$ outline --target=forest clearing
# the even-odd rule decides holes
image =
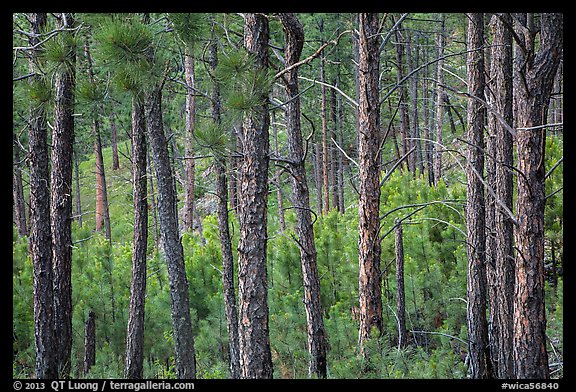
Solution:
[[[564,378],[563,315],[563,13],[13,13],[13,175],[12,374],[15,379],[560,379]]]

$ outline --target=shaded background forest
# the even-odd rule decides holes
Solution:
[[[48,14],[47,38],[42,44],[43,78],[31,81],[28,56],[29,22],[25,14],[13,14],[13,167],[14,214],[13,237],[13,377],[36,377],[36,357],[33,303],[33,272],[29,243],[30,215],[30,171],[27,160],[30,106],[42,105],[47,113],[49,147],[54,113],[53,76],[62,70],[67,47],[75,47],[75,95],[72,167],[72,338],[69,376],[83,378],[124,378],[131,287],[134,223],[132,115],[135,86],[157,83],[143,68],[120,66],[109,40],[137,42],[131,32],[149,39],[139,51],[153,49],[156,76],[162,75],[162,119],[177,197],[180,236],[183,252],[198,378],[231,378],[217,190],[219,162],[224,161],[228,183],[230,239],[234,256],[234,271],[238,271],[237,251],[240,231],[237,208],[241,205],[237,129],[253,104],[252,85],[242,78],[244,18],[239,14],[199,14],[190,26],[173,14],[151,14],[145,19],[135,14],[74,14],[76,24],[65,35],[54,14]],[[467,225],[466,221],[468,125],[467,14],[380,14],[381,34],[379,39],[380,141],[378,157],[380,174],[379,230],[381,254],[382,333],[365,342],[367,355],[359,353],[359,251],[358,14],[297,14],[306,33],[299,72],[302,135],[306,153],[304,162],[313,222],[322,313],[327,341],[327,378],[465,378],[470,376],[467,316]],[[272,76],[286,67],[284,28],[276,16],[269,16],[269,59],[273,72],[257,82],[269,86],[270,121],[266,258],[270,345],[274,378],[306,378],[310,376],[301,256],[296,231],[297,220],[287,160],[289,154],[285,92],[281,79]],[[544,262],[543,266],[549,377],[563,377],[563,62],[555,74],[546,120],[545,156]],[[143,378],[173,378],[177,376],[168,271],[161,245],[157,207],[158,185],[154,170],[157,163],[149,149],[146,160],[148,217]],[[400,341],[397,308],[397,221],[402,223],[406,340]],[[212,100],[214,79],[221,83],[222,126],[214,126]],[[484,14],[486,69],[488,75],[491,44],[491,14]],[[86,337],[93,326],[94,359],[86,358]],[[213,68],[210,61],[211,43],[218,47],[219,65]],[[193,80],[186,71],[188,58],[193,58]],[[192,125],[186,122],[192,104],[195,116]],[[489,182],[490,153],[484,158]]]

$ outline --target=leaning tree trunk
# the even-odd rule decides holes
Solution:
[[[466,173],[467,181],[467,199],[466,210],[467,232],[468,268],[467,281],[467,311],[470,369],[471,378],[490,378],[490,364],[488,352],[486,309],[486,290],[485,241],[485,203],[482,179],[484,167],[484,158],[483,154],[484,144],[484,131],[486,111],[483,105],[473,98],[468,98],[467,130],[466,137],[469,144],[467,151]],[[467,58],[468,90],[469,95],[476,97],[483,97],[485,84],[484,71],[483,40],[484,35],[483,14],[479,13],[468,14],[469,22],[468,26],[467,45],[470,51]]]
[[[241,378],[272,378],[273,374],[269,335],[268,319],[266,254],[267,246],[267,209],[269,150],[269,115],[266,103],[269,91],[259,92],[262,103],[251,112],[244,121],[242,129],[242,159],[239,169],[239,179],[241,186],[239,197],[239,213],[240,235],[238,247],[239,281],[239,333]],[[268,64],[267,48],[269,36],[268,20],[266,16],[259,14],[244,14],[244,44],[248,52],[254,56],[257,70],[263,70]]]
[[[176,369],[176,375],[178,379],[196,378],[196,369],[194,343],[190,311],[188,287],[184,262],[183,248],[179,235],[177,204],[172,169],[168,152],[168,142],[164,133],[162,120],[161,87],[155,85],[147,96],[146,108],[147,130],[155,168],[158,197],[158,212],[162,245],[167,264],[171,299],[171,313],[175,351]]]
[[[297,225],[296,230],[300,251],[301,263],[304,286],[304,302],[306,314],[309,361],[309,375],[320,378],[327,378],[327,345],[326,334],[323,321],[320,293],[320,283],[317,267],[317,254],[314,239],[314,234],[309,202],[309,193],[305,169],[303,141],[301,132],[298,75],[298,69],[294,68],[285,74],[285,83],[288,103],[287,108],[287,133],[292,185],[292,192],[293,206],[296,211]],[[279,14],[280,19],[283,25],[286,38],[285,54],[287,67],[291,66],[299,61],[304,42],[304,31],[301,23],[294,14]]]
[[[54,315],[52,257],[51,242],[49,177],[46,114],[43,102],[32,101],[29,131],[30,197],[30,222],[31,222],[29,243],[33,272],[33,300],[35,349],[36,359],[35,374],[37,378],[58,378],[58,373],[54,329]],[[47,17],[45,13],[34,13],[27,15],[30,20],[32,35],[29,40],[31,46],[38,44],[40,35],[45,30]],[[38,56],[35,50],[31,50],[30,72],[38,72]],[[30,79],[31,83],[39,81],[39,76],[35,76]]]
[[[55,101],[54,110],[54,128],[52,136],[51,173],[51,218],[50,222],[52,234],[52,263],[54,274],[54,300],[56,345],[60,377],[65,378],[69,376],[71,365],[72,333],[72,233],[71,229],[72,217],[72,162],[74,138],[74,121],[72,116],[74,107],[75,71],[76,56],[74,47],[65,44],[67,53],[66,66],[55,73],[54,78]],[[73,29],[75,23],[72,14],[61,13],[57,21],[59,28]],[[63,32],[60,34],[73,34],[70,32]]]
[[[514,86],[517,120],[516,144],[518,161],[517,168],[521,175],[517,176],[517,189],[516,210],[518,225],[515,232],[516,258],[513,327],[513,351],[514,377],[519,379],[536,378],[544,379],[549,377],[548,362],[546,347],[546,323],[544,285],[544,261],[545,151],[546,127],[539,128],[545,121],[555,75],[562,55],[563,37],[563,14],[542,14],[539,49],[535,51],[530,21],[533,16],[515,23],[516,36],[520,37],[522,46],[527,53],[525,58],[518,49],[514,72],[515,82]]]
[[[361,13],[359,17],[359,120],[360,124],[359,133],[359,221],[358,225],[359,237],[359,306],[360,314],[359,341],[360,353],[366,357],[370,354],[366,350],[365,343],[371,337],[374,327],[378,334],[382,334],[383,330],[380,264],[381,250],[379,236],[379,227],[380,177],[378,153],[380,135],[379,124],[379,64],[378,15]]]
[[[144,352],[144,322],[145,308],[148,225],[147,182],[147,152],[145,135],[146,129],[146,121],[142,97],[134,96],[132,104],[132,176],[134,219],[132,254],[132,274],[130,292],[129,314],[128,319],[124,377],[128,379],[141,379],[143,374]]]
[[[442,58],[444,54],[445,41],[445,14],[442,14],[441,18],[440,31],[438,38],[438,58],[440,59],[437,64],[437,90],[436,113],[435,142],[434,171],[434,184],[437,185],[442,177],[442,161],[443,139],[443,106],[445,93],[444,90],[444,62]]]

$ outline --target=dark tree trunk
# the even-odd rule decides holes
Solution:
[[[491,319],[489,335],[492,362],[495,366],[494,373],[497,377],[505,379],[514,377],[513,368],[513,348],[512,343],[514,280],[513,223],[505,212],[500,210],[495,202],[494,230],[495,238],[494,271],[493,282],[489,282],[489,286],[494,286],[494,291],[490,295],[490,313]],[[505,23],[511,25],[512,20],[509,14],[503,14],[501,18],[493,15],[491,25],[493,38],[492,43],[490,71],[492,98],[496,110],[509,125],[513,125],[512,100],[512,35]],[[512,136],[491,112],[489,118],[489,125],[492,130],[494,141],[494,157],[495,161],[494,180],[494,186],[496,197],[512,211],[513,177],[510,169],[513,165],[513,143]]]
[[[56,344],[60,377],[69,378],[71,363],[72,335],[72,234],[71,230],[72,216],[72,162],[74,138],[74,121],[72,116],[74,107],[75,71],[76,56],[74,47],[67,47],[68,58],[66,60],[69,66],[55,73],[54,78],[55,101],[54,110],[54,130],[52,136],[51,175],[51,218],[50,222],[52,234],[52,263],[54,274],[54,305]],[[57,20],[57,25],[61,28],[73,28],[75,23],[72,14],[62,13]],[[67,31],[61,34],[72,34]]]
[[[269,335],[268,319],[266,254],[267,246],[267,209],[269,150],[269,115],[266,103],[269,91],[262,91],[260,96],[263,103],[255,109],[244,121],[242,129],[242,159],[239,169],[239,179],[241,186],[239,197],[239,213],[240,235],[238,247],[239,261],[239,333],[241,378],[272,378],[273,374]],[[266,16],[259,14],[244,14],[244,43],[246,50],[254,56],[257,68],[263,70],[268,64],[267,48],[269,36],[268,20]]]
[[[189,231],[194,230],[194,222],[195,202],[194,198],[195,176],[195,160],[192,158],[194,153],[193,142],[193,133],[195,128],[196,110],[196,104],[195,93],[193,89],[195,86],[195,78],[194,61],[193,46],[190,45],[185,48],[184,58],[185,64],[185,80],[187,85],[186,100],[186,128],[185,173],[186,177],[185,184],[184,217],[184,230]]]
[[[16,136],[13,132],[13,157],[14,161],[13,168],[13,197],[14,217],[19,237],[23,237],[28,235],[28,230],[26,218],[26,207],[23,188],[22,177],[20,149],[19,145],[16,142]]]
[[[228,215],[228,186],[226,172],[227,167],[224,157],[218,155],[215,163],[216,175],[216,193],[218,197],[217,211],[219,234],[222,257],[222,273],[225,311],[227,323],[227,328],[229,340],[230,373],[231,379],[239,379],[241,376],[237,305],[234,280],[234,263]],[[221,112],[219,86],[215,80],[212,96],[212,119],[217,124],[221,124]],[[212,42],[209,48],[209,61],[212,71],[217,67],[218,59],[216,42]]]
[[[177,205],[172,169],[168,152],[168,142],[164,132],[162,120],[161,87],[156,86],[148,93],[146,105],[146,112],[148,139],[151,147],[155,170],[158,194],[158,212],[162,245],[167,264],[171,299],[171,311],[176,363],[176,375],[178,379],[196,378],[196,368],[189,300],[188,285],[185,268],[182,244],[179,235]]]
[[[30,252],[33,268],[33,290],[34,332],[36,361],[35,376],[40,379],[58,377],[57,355],[55,346],[54,323],[53,279],[51,242],[50,209],[50,198],[47,137],[46,120],[46,115],[43,103],[33,101],[30,112],[29,145],[30,185],[30,219],[31,225],[29,242]],[[46,27],[47,17],[45,13],[33,13],[28,15],[31,25],[30,46],[36,45],[39,41],[39,37]],[[31,50],[30,72],[37,72],[38,54]],[[31,82],[38,77],[32,77]]]
[[[404,260],[403,237],[402,224],[398,219],[395,223],[395,244],[396,266],[396,310],[398,319],[399,347],[403,348],[407,346],[407,340],[408,336],[406,327],[405,310],[405,299],[404,276]]]
[[[289,157],[291,164],[292,193],[293,205],[296,211],[297,224],[296,231],[299,242],[302,272],[304,284],[304,303],[306,312],[309,359],[309,375],[318,378],[326,378],[327,340],[322,315],[322,310],[320,294],[320,284],[317,267],[317,254],[314,239],[314,234],[310,210],[309,197],[304,158],[304,151],[300,119],[300,107],[298,77],[298,69],[295,68],[285,74],[285,82],[288,105],[286,114]],[[298,62],[301,54],[304,42],[304,31],[301,23],[294,14],[280,14],[280,19],[283,25],[286,38],[285,54],[287,67]]]
[[[380,335],[383,331],[380,266],[381,248],[378,235],[379,229],[379,206],[380,198],[378,149],[379,145],[379,90],[378,15],[360,13],[359,18],[359,98],[359,120],[360,124],[359,135],[359,221],[358,225],[359,237],[359,306],[360,314],[359,343],[360,351],[363,356],[369,355],[365,349],[365,343],[371,336],[374,327]]]
[[[484,168],[484,130],[486,118],[486,110],[475,98],[468,98],[467,130],[466,137],[469,144],[467,151],[466,171],[467,183],[467,200],[466,209],[468,264],[467,285],[467,311],[470,369],[471,378],[490,378],[490,363],[489,359],[486,312],[486,289],[487,285],[485,259],[485,208],[484,191],[482,179]],[[468,25],[467,46],[470,51],[467,58],[468,90],[469,94],[476,97],[483,97],[485,84],[484,69],[483,41],[484,37],[483,14],[479,13],[468,14],[469,21]]]
[[[525,129],[542,125],[545,119],[555,75],[562,55],[563,39],[563,14],[542,14],[539,49],[535,52],[535,32],[531,31],[530,15],[525,21],[515,22],[516,35],[521,38],[527,57],[523,56],[519,49],[516,54],[514,92],[515,96],[518,132],[516,136],[516,141],[518,161],[517,168],[522,175],[517,176],[517,189],[516,210],[518,225],[515,232],[516,256],[513,332],[513,350],[514,376],[519,379],[538,378],[543,379],[549,377],[548,362],[546,347],[546,321],[544,295],[544,244],[545,168],[544,164],[546,129]]]
[[[90,310],[88,316],[88,318],[85,322],[84,345],[83,375],[86,376],[89,372],[91,368],[96,362],[96,340],[95,319],[95,315],[94,311]]]
[[[146,123],[144,107],[142,97],[134,96],[132,104],[132,176],[134,219],[132,254],[132,272],[126,346],[124,377],[128,379],[141,379],[143,375],[144,347],[144,322],[145,308],[147,251],[148,229],[147,175]]]

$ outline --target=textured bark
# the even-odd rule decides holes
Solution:
[[[327,373],[326,365],[327,347],[326,334],[323,321],[320,293],[320,285],[317,266],[317,254],[315,244],[313,227],[310,210],[309,197],[305,166],[303,141],[301,132],[298,69],[295,68],[285,74],[285,84],[288,104],[286,113],[288,148],[289,154],[288,158],[291,162],[292,198],[297,220],[296,232],[298,239],[304,288],[304,301],[307,324],[307,337],[309,357],[309,376],[326,379]],[[304,42],[304,31],[301,23],[294,14],[279,14],[283,26],[286,38],[286,46],[285,50],[286,66],[290,66],[298,62],[301,54]]]
[[[54,107],[54,129],[52,135],[51,174],[51,213],[50,220],[52,235],[52,261],[53,273],[55,330],[57,355],[60,377],[65,378],[69,377],[71,365],[72,333],[72,234],[71,230],[72,216],[72,162],[74,138],[74,121],[72,116],[74,107],[75,71],[76,56],[74,47],[68,47],[67,66],[55,72],[54,79],[55,100]],[[61,28],[73,28],[75,23],[72,14],[60,14],[56,24]]]
[[[497,208],[494,202],[494,258],[493,275],[487,275],[493,279],[488,282],[492,290],[490,294],[490,322],[489,337],[494,374],[499,378],[513,378],[512,320],[514,288],[513,223],[505,212]],[[494,108],[510,126],[513,120],[512,107],[512,35],[505,23],[511,24],[510,14],[503,14],[503,21],[497,16],[493,16],[491,21],[492,41],[490,72],[490,90],[493,94],[492,99]],[[513,179],[512,173],[509,168],[513,166],[513,143],[512,136],[491,112],[489,114],[489,124],[494,142],[492,151],[495,161],[493,186],[497,198],[512,211]],[[491,227],[487,221],[487,228]]]
[[[188,293],[188,282],[186,276],[182,244],[179,237],[177,203],[172,168],[170,164],[170,158],[168,154],[168,142],[164,133],[162,118],[161,89],[156,85],[148,94],[146,101],[146,114],[148,138],[151,147],[155,170],[158,195],[158,212],[162,245],[167,264],[171,302],[171,313],[175,351],[176,369],[176,377],[180,379],[195,378],[196,374],[196,368],[193,336]]]
[[[404,257],[402,224],[397,220],[395,223],[395,245],[396,267],[396,311],[398,319],[399,347],[406,347],[408,335],[407,334],[405,314],[405,299],[404,276]]]
[[[195,202],[194,198],[195,166],[195,161],[192,157],[194,153],[193,144],[193,133],[195,128],[196,106],[195,93],[193,89],[195,86],[195,76],[194,63],[193,46],[189,45],[185,48],[184,58],[185,68],[185,80],[187,85],[185,114],[186,112],[186,126],[185,173],[186,177],[185,184],[184,215],[184,230],[189,231],[194,229],[194,224]]]
[[[84,346],[83,376],[88,374],[92,366],[95,365],[96,359],[96,341],[95,318],[95,314],[91,309],[88,315],[88,319],[85,321]]]
[[[146,129],[146,122],[143,102],[140,97],[133,97],[132,108],[132,178],[134,217],[134,222],[132,252],[132,271],[126,343],[126,351],[124,377],[128,379],[141,379],[143,375],[144,347],[144,324],[145,308],[147,251],[148,231],[147,172],[147,152],[145,135]]]
[[[519,224],[515,231],[516,257],[513,329],[513,348],[514,376],[519,379],[538,378],[549,378],[548,361],[546,346],[546,321],[544,295],[544,217],[545,195],[544,183],[545,169],[544,165],[546,128],[533,130],[518,130],[516,141],[518,162],[517,167],[521,175],[517,176],[517,188],[516,213]],[[562,55],[563,39],[563,14],[542,14],[539,49],[535,52],[533,36],[529,28],[530,17],[515,23],[515,30],[527,52],[525,58],[518,49],[514,69],[515,80],[514,90],[518,128],[528,128],[542,125],[545,119],[555,75]]]
[[[361,355],[368,356],[364,344],[371,336],[371,332],[374,327],[380,335],[383,331],[380,267],[381,248],[378,235],[379,227],[379,205],[380,199],[378,150],[379,146],[379,90],[378,15],[361,13],[359,17],[359,105],[359,119],[360,123],[359,136],[359,221],[358,225],[359,237],[359,305],[360,313],[359,344]]]
[[[48,155],[46,120],[46,114],[42,103],[33,102],[30,112],[29,145],[30,185],[30,219],[31,225],[29,242],[30,252],[33,268],[33,290],[34,332],[36,361],[35,376],[41,378],[58,378],[57,359],[55,350],[54,319],[53,282],[50,215],[50,205]],[[39,43],[38,35],[44,31],[47,17],[45,13],[33,13],[28,15],[31,25],[31,30],[34,35],[30,37],[30,46]],[[32,73],[38,70],[36,50],[31,51],[30,69]]]
[[[226,171],[226,162],[224,158],[218,155],[215,163],[216,177],[216,193],[218,197],[217,213],[219,234],[222,257],[222,273],[224,297],[224,302],[229,342],[229,361],[230,375],[232,379],[239,379],[241,375],[240,366],[240,356],[237,307],[234,279],[234,264],[231,239],[228,216],[228,187]],[[219,86],[215,80],[212,95],[212,119],[217,124],[221,124],[221,113]],[[216,42],[211,42],[209,49],[209,63],[212,70],[216,69],[218,61]]]
[[[245,118],[242,129],[242,151],[243,157],[239,169],[239,180],[241,187],[239,194],[239,213],[240,235],[238,247],[239,281],[239,333],[241,378],[272,378],[273,374],[269,335],[268,319],[266,251],[267,247],[267,209],[269,150],[269,115],[267,105],[263,103]],[[263,14],[244,14],[244,43],[246,50],[254,56],[257,68],[263,69],[268,63],[267,45],[269,37],[268,20]],[[261,91],[262,102],[267,102],[268,91]]]
[[[16,136],[13,132],[13,157],[14,161],[13,170],[13,197],[14,217],[14,221],[16,224],[19,237],[23,237],[28,235],[28,230],[26,218],[26,207],[23,188],[22,177],[20,149],[19,145],[16,142]]]
[[[466,139],[470,144],[467,149],[466,175],[467,179],[467,199],[466,210],[467,232],[468,269],[467,280],[467,311],[470,369],[471,378],[490,378],[490,367],[487,336],[486,303],[485,229],[485,205],[483,184],[479,176],[483,176],[484,164],[484,157],[483,153],[484,143],[484,129],[486,118],[486,109],[476,100],[469,97],[468,103]],[[484,71],[484,57],[482,49],[484,36],[483,17],[481,13],[468,14],[469,21],[468,25],[467,44],[468,49],[473,51],[469,53],[467,59],[468,93],[476,97],[483,97],[485,84]]]

